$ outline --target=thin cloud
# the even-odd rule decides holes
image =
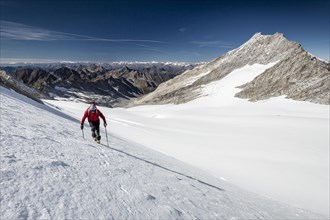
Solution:
[[[19,40],[34,41],[92,41],[115,42],[134,42],[157,43],[166,43],[166,42],[154,40],[144,39],[117,39],[101,38],[90,36],[74,34],[70,33],[60,32],[49,30],[44,29],[26,25],[19,23],[7,21],[0,21],[1,28],[0,35],[1,39]]]
[[[210,47],[227,48],[232,48],[234,47],[230,45],[226,42],[222,41],[192,41],[189,43],[196,45],[200,47]]]
[[[134,44],[145,49],[146,50],[152,51],[165,53],[169,53],[168,51],[160,49],[160,48],[147,45],[139,44]]]
[[[75,39],[66,34],[60,32],[50,31],[47,30],[34,27],[25,25],[18,23],[6,21],[0,21],[1,27],[0,33],[0,37],[3,39],[21,40],[25,40],[30,41],[28,40],[37,41],[45,41],[64,40],[70,40]]]
[[[186,31],[188,29],[184,27],[183,27],[178,30],[182,33]]]

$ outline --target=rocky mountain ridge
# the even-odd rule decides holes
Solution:
[[[276,33],[273,35],[263,35],[257,32],[251,39],[238,48],[231,51],[208,63],[197,67],[161,84],[155,91],[137,99],[130,103],[129,106],[148,104],[184,103],[202,96],[200,87],[209,83],[223,78],[234,70],[241,68],[247,65],[258,64],[265,64],[277,62],[274,66],[268,69],[250,82],[240,86],[241,90],[235,97],[246,98],[251,101],[255,101],[283,95],[288,98],[322,104],[330,104],[329,92],[330,84],[330,64],[314,57],[304,50],[301,45],[295,42],[287,40],[282,33]]]
[[[118,64],[114,65],[97,65],[99,64],[83,65],[71,64],[67,66],[62,66],[58,68],[57,64],[52,65],[48,64],[45,68],[29,66],[1,68],[10,72],[9,76],[39,91],[45,96],[49,98],[75,99],[88,102],[92,100],[100,104],[107,106],[115,106],[130,99],[152,92],[158,85],[180,74],[188,69],[192,69],[195,65],[175,65],[159,63],[152,63],[140,64],[135,63],[131,64],[123,65]]]

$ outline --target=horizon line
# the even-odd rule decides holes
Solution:
[[[68,60],[48,59],[44,59],[14,58],[1,58],[0,63],[0,65],[13,65],[26,64],[24,65],[33,64],[55,64],[53,63],[70,64],[80,63],[91,64],[108,64],[129,63],[134,63],[138,64],[149,63],[170,63],[189,64],[193,64],[206,63],[211,61],[200,61],[196,62],[186,61],[157,61],[153,60],[149,61],[136,61],[138,60],[132,61],[125,60],[119,61],[81,61],[75,60],[77,61]]]

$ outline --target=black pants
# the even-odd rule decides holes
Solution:
[[[101,139],[100,132],[100,122],[99,120],[95,122],[93,122],[89,121],[89,122],[91,129],[92,133],[92,137],[98,139],[96,140],[100,140]]]

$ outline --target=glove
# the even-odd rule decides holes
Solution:
[[[104,127],[108,126],[107,125],[106,121],[105,123],[104,121]]]
[[[84,126],[82,123],[80,127],[82,131]]]

